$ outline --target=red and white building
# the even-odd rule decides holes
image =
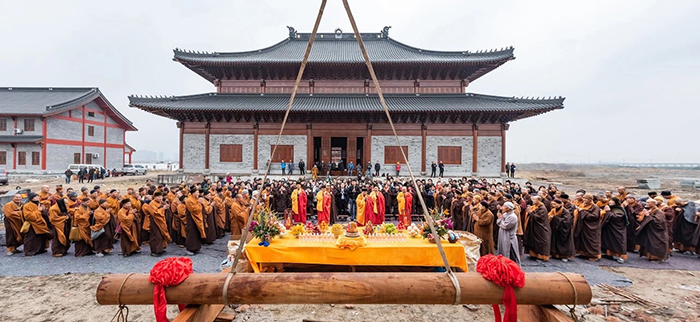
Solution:
[[[64,172],[70,164],[91,164],[100,165],[108,169],[121,168],[126,157],[130,158],[131,152],[135,151],[125,143],[125,132],[137,130],[130,121],[115,108],[97,88],[0,88],[0,166],[11,172]]]

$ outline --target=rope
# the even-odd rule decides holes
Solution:
[[[410,177],[415,189],[422,208],[424,216],[434,237],[436,235],[437,242],[436,244],[438,249],[448,276],[453,284],[455,291],[455,305],[460,304],[461,298],[461,288],[457,279],[454,275],[441,244],[440,239],[433,224],[432,219],[429,215],[425,202],[423,198],[407,157],[403,149],[399,149],[406,164]],[[353,15],[349,6],[348,0],[343,0],[343,4],[347,13],[359,46],[364,58],[380,101],[397,143],[401,148],[401,142],[394,125],[387,105],[371,62],[358,29]]]
[[[569,310],[571,317],[574,321],[574,322],[578,322],[579,321],[577,316],[575,312],[576,304],[578,301],[578,297],[577,290],[572,280],[565,274],[559,271],[557,273],[565,277],[570,284],[574,292],[574,302],[573,306],[569,307],[569,306],[565,304],[564,306]]]
[[[123,280],[119,288],[117,295],[118,310],[111,320],[111,322],[127,322],[128,320],[129,310],[127,306],[121,303],[121,293],[125,284],[129,277],[130,277],[136,273],[131,272]]]
[[[294,101],[301,80],[310,55],[311,49],[323,15],[327,0],[322,0],[312,33],[310,38],[301,64],[299,70],[287,107],[284,118],[271,155],[271,159],[280,143],[281,137]],[[224,283],[222,294],[222,298],[224,305],[229,306],[228,295],[228,289],[233,276],[236,272],[235,266],[237,265],[246,243],[247,236],[256,207],[256,205],[251,205],[251,210],[244,229],[242,231],[241,237],[237,251],[232,264],[232,268]],[[264,184],[268,176],[272,162],[269,162],[266,166],[266,170],[261,184],[258,188],[258,198],[260,198]]]

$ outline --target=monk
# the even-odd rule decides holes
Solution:
[[[532,197],[533,205],[528,208],[527,213],[527,220],[524,233],[524,244],[525,250],[529,255],[531,259],[549,261],[551,246],[551,229],[548,211],[543,201],[542,196],[538,195]]]
[[[592,194],[584,194],[581,206],[576,209],[574,216],[575,220],[574,237],[574,242],[577,254],[592,261],[598,261],[601,256],[601,221],[600,208],[594,204]]]
[[[185,203],[186,195],[180,194],[176,199],[177,203],[173,203],[174,207],[173,216],[174,216],[173,223],[173,229],[178,232],[172,237],[174,239],[174,243],[178,245],[179,248],[184,248],[186,240],[187,230],[186,223],[187,225],[187,209]]]
[[[75,257],[81,257],[93,254],[93,244],[91,235],[90,222],[91,212],[86,205],[83,205],[76,210],[73,218],[74,222],[73,226],[77,227],[79,232],[80,240],[75,242]]]
[[[296,188],[291,194],[293,219],[295,223],[296,222],[306,223],[306,208],[307,198],[306,193],[302,187],[300,183],[297,183]]]
[[[23,244],[23,237],[20,231],[24,221],[22,214],[22,196],[19,194],[15,194],[11,202],[9,202],[3,207],[6,239],[7,256],[12,256],[20,251],[16,249]]]
[[[399,222],[403,222],[404,226],[408,227],[411,223],[411,214],[406,212],[406,198],[409,194],[408,193],[406,187],[402,187],[396,198],[398,205]]]
[[[377,223],[383,223],[385,220],[386,205],[386,201],[384,196],[381,191],[378,187],[375,187],[376,200],[377,212],[375,216],[376,216]]]
[[[187,252],[187,255],[192,256],[201,249],[203,240],[206,236],[204,220],[203,214],[205,202],[203,198],[200,198],[200,191],[195,187],[191,187],[190,193],[185,202],[187,212],[186,233],[186,239],[185,244]]]
[[[161,192],[154,192],[154,199],[145,207],[149,208],[150,218],[150,239],[149,244],[151,251],[151,256],[156,257],[161,256],[165,251],[166,246],[171,240],[168,227],[165,216],[165,206],[163,203],[163,197]]]
[[[56,186],[54,196],[53,194],[50,199],[51,201],[52,206],[53,205],[58,201],[56,200],[63,199],[64,197],[63,188],[64,187],[60,184]]]
[[[692,201],[684,201],[679,197],[674,200],[675,206],[675,210],[677,214],[676,218],[673,224],[672,230],[674,238],[674,247],[681,252],[687,251],[692,252],[696,252],[700,251],[696,246],[697,244],[693,242],[694,233],[698,228],[698,224],[696,221],[696,215],[700,212],[700,208]]]
[[[202,240],[205,245],[209,245],[213,244],[217,237],[216,225],[214,216],[215,216],[213,200],[212,199],[212,195],[209,190],[204,190],[203,193],[204,206],[203,211],[205,226],[206,237]]]
[[[364,188],[360,191],[362,192],[357,196],[356,201],[357,212],[356,215],[357,224],[363,227],[366,223],[365,216],[366,200],[367,194],[367,190],[368,189]]]
[[[216,234],[217,238],[221,238],[225,235],[226,215],[226,207],[224,201],[223,188],[216,188],[216,192],[213,197],[214,206],[215,222],[215,226]]]
[[[493,227],[494,215],[488,208],[488,203],[483,201],[475,210],[471,219],[474,223],[474,235],[475,235],[482,240],[480,251],[481,256],[484,256],[488,254],[494,254],[494,252]]]
[[[617,197],[613,197],[603,209],[604,214],[602,219],[601,234],[601,250],[606,256],[611,257],[619,263],[623,263],[627,258],[626,250],[627,252],[627,215],[620,201]]]
[[[39,197],[39,201],[40,205],[44,206],[45,209],[49,209],[51,205],[51,195],[49,191],[49,189],[50,189],[48,185],[43,185],[41,188],[40,192],[38,193]]]
[[[553,199],[551,203],[552,210],[548,213],[551,231],[551,242],[550,253],[553,258],[561,259],[564,262],[568,262],[568,260],[574,256],[575,252],[573,237],[573,215],[565,206],[563,201],[559,199]]]
[[[639,244],[636,240],[636,232],[639,224],[637,220],[639,216],[644,210],[644,208],[638,200],[631,194],[627,194],[625,200],[622,205],[625,210],[627,214],[627,220],[629,224],[627,227],[627,239],[626,237],[627,245],[627,252],[634,252],[636,253],[639,249]]]
[[[377,224],[375,217],[376,217],[375,208],[376,200],[374,196],[373,197],[372,192],[370,192],[365,195],[365,201],[364,214],[365,224],[370,222],[375,225]]]
[[[62,257],[67,254],[68,250],[70,247],[70,241],[67,239],[70,232],[71,222],[66,204],[66,200],[61,198],[57,200],[56,204],[55,204],[49,208],[49,220],[54,229],[51,229],[52,237],[51,249],[53,257]]]
[[[510,259],[520,265],[520,261],[517,237],[516,233],[518,228],[518,218],[514,212],[515,206],[511,201],[506,201],[498,213],[497,223],[500,230],[498,244],[498,254]]]
[[[44,213],[46,209],[43,204],[40,204],[40,196],[31,192],[28,196],[29,202],[22,207],[24,220],[30,223],[29,231],[23,236],[24,242],[24,250],[25,256],[32,256],[46,252],[46,248],[48,247],[48,240],[51,236]]]
[[[323,196],[323,213],[327,223],[332,223],[330,220],[331,210],[333,199],[334,199],[332,194],[330,185],[326,185],[326,187]]]
[[[134,221],[136,210],[132,208],[130,199],[123,199],[120,203],[121,209],[118,211],[117,218],[122,228],[120,244],[121,244],[122,256],[127,257],[140,252],[140,246],[138,237],[136,235],[136,224]]]
[[[657,207],[657,201],[653,199],[646,200],[645,207],[647,211],[640,214],[640,217],[636,219],[641,223],[637,232],[637,239],[640,244],[640,256],[644,256],[653,261],[666,261],[668,258],[668,232],[665,217],[662,211]]]
[[[250,214],[250,205],[246,202],[241,193],[237,193],[235,198],[231,207],[231,214],[232,218],[230,219],[231,225],[231,240],[238,240],[247,222],[247,220]],[[247,191],[244,192],[247,194]]]
[[[94,224],[90,228],[91,232],[95,232],[104,229],[104,233],[92,240],[93,248],[97,257],[102,257],[106,254],[109,254],[113,248],[113,243],[115,227],[113,227],[113,223],[111,220],[111,208],[108,207],[108,203],[106,199],[101,199],[102,204],[93,212]],[[84,207],[87,205],[88,198],[84,198],[85,201],[80,205]]]

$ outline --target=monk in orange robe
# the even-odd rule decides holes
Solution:
[[[75,212],[73,220],[74,221],[73,226],[77,227],[80,235],[80,240],[75,242],[75,257],[82,257],[86,255],[93,255],[93,244],[91,235],[90,222],[91,211],[84,205],[83,205]]]
[[[161,256],[171,239],[165,216],[165,205],[162,204],[163,199],[161,191],[154,193],[154,199],[148,204],[145,206],[149,209],[150,217],[150,240],[149,244],[151,251],[151,256]]]
[[[111,220],[111,216],[107,201],[103,199],[104,202],[95,210],[93,215],[94,221],[94,225],[90,226],[90,231],[99,231],[100,229],[104,229],[104,233],[92,240],[94,250],[97,256],[101,257],[110,252],[113,248],[114,232],[116,228]]]
[[[68,210],[66,203],[66,199],[58,199],[56,203],[49,210],[49,220],[54,228],[52,231],[52,239],[51,248],[53,257],[61,257],[67,254],[68,250],[70,247],[70,243],[67,237],[70,232],[70,222]]]
[[[23,237],[20,231],[24,221],[22,215],[22,196],[19,194],[15,194],[11,202],[9,202],[3,207],[4,217],[4,222],[5,226],[7,255],[10,256],[19,252],[17,248],[23,244]]]
[[[121,246],[122,254],[125,258],[137,252],[140,252],[140,248],[137,235],[136,237],[136,225],[134,221],[134,218],[136,210],[132,208],[131,203],[129,199],[123,199],[121,202],[121,208],[118,212],[117,218],[120,224],[122,229],[120,242]]]
[[[250,211],[250,205],[246,203],[245,199],[244,199],[242,194],[238,193],[231,206],[231,216],[230,220],[231,226],[231,239],[236,240],[242,233],[243,228],[244,230]]]
[[[30,223],[29,231],[24,236],[24,250],[25,256],[32,256],[46,252],[46,248],[48,247],[48,241],[51,236],[44,213],[46,209],[43,204],[40,204],[40,196],[31,192],[28,196],[29,202],[22,207],[24,218],[24,220]]]
[[[52,196],[49,191],[49,186],[44,184],[41,188],[40,192],[38,193],[39,199],[39,204],[44,206],[45,209],[49,209],[51,205],[51,198]]]
[[[186,239],[185,243],[187,254],[191,256],[201,249],[203,239],[206,238],[206,234],[204,224],[204,219],[203,214],[205,201],[200,196],[199,190],[195,187],[193,187],[190,192],[190,193],[185,202],[187,214],[186,230]]]

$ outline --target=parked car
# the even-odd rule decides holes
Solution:
[[[2,168],[2,170],[0,173],[0,185],[7,185],[9,181],[8,174],[8,173],[5,168]]]
[[[147,169],[142,166],[143,165],[124,164],[122,171],[125,175],[146,175],[147,173]]]

